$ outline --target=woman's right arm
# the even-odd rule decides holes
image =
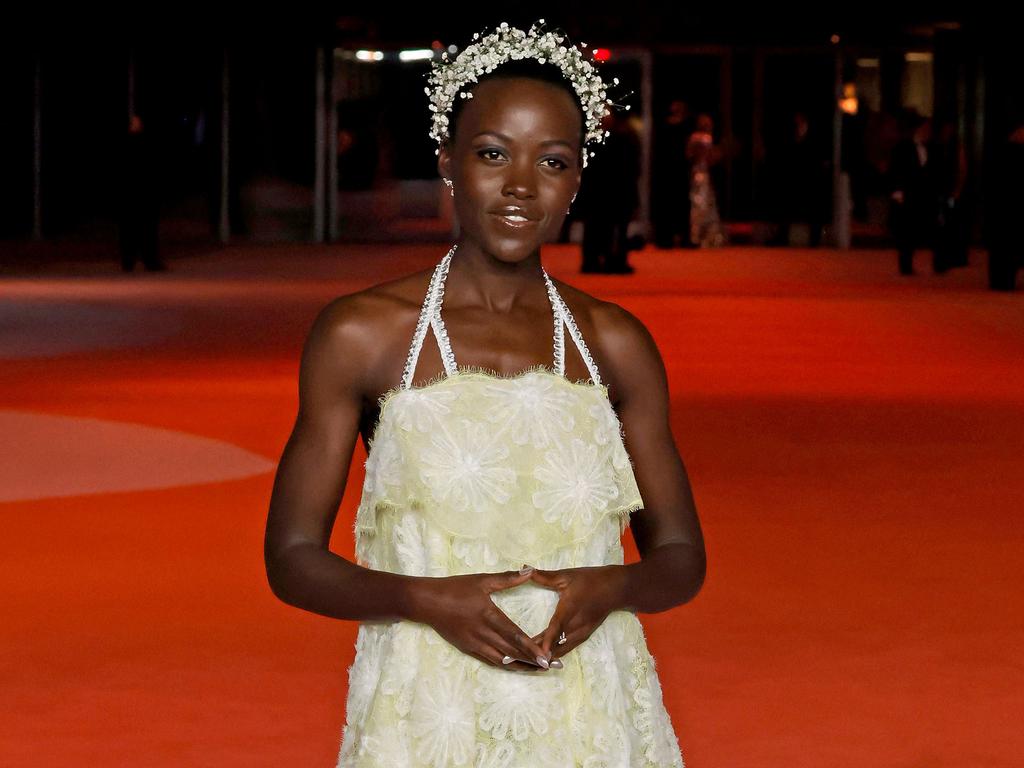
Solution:
[[[335,300],[318,314],[304,347],[299,374],[299,404],[297,420],[278,467],[265,531],[264,552],[266,572],[273,593],[285,603],[331,618],[364,621],[407,620],[427,624],[460,650],[492,665],[513,670],[537,670],[542,648],[496,606],[489,593],[521,584],[530,579],[530,572],[509,571],[441,577],[412,576],[365,568],[329,551],[329,541],[346,482],[356,440],[366,385],[363,380],[376,355],[388,353],[370,317],[388,314],[366,304],[372,300],[356,294]],[[503,665],[504,655],[517,660]]]
[[[364,379],[372,354],[373,328],[358,294],[336,299],[320,311],[305,342],[300,362],[298,415],[275,476],[264,540],[264,559],[269,584],[276,597],[289,604],[328,617],[352,620],[391,620],[409,618],[409,587],[415,577],[364,568],[329,551],[329,541],[348,477],[363,405]]]

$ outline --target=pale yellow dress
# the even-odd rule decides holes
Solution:
[[[380,397],[380,417],[369,446],[364,484],[355,522],[356,562],[370,569],[433,577],[519,569],[525,562],[546,570],[623,563],[621,539],[631,512],[643,506],[619,420],[571,313],[544,271],[554,318],[554,367],[538,366],[512,376],[456,365],[441,316],[443,289],[454,246],[436,267],[413,339],[401,384]],[[563,657],[563,670],[519,672],[486,664],[452,646],[429,625],[407,621],[360,623],[337,765],[343,768],[667,768],[685,765],[640,621],[632,611],[613,611],[588,639]],[[491,594],[492,600],[531,637],[545,629],[559,599],[555,591],[530,583]],[[410,386],[427,327],[434,330],[446,373],[419,387]],[[575,383],[564,376],[566,326],[592,377]]]

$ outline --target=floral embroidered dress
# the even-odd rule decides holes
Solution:
[[[379,421],[370,441],[364,483],[355,521],[356,561],[366,568],[429,577],[518,570],[525,562],[546,570],[624,563],[621,539],[631,512],[643,506],[618,420],[577,324],[545,271],[544,276],[554,315],[554,368],[541,365],[511,376],[456,365],[441,316],[443,289],[454,247],[436,267],[415,332],[400,385],[381,396]],[[588,639],[563,657],[564,668],[535,673],[496,668],[458,650],[428,625],[410,621],[362,622],[358,630],[338,763],[339,768],[670,768],[682,768],[683,760],[639,618],[630,611],[613,611]],[[490,594],[493,601],[531,637],[545,629],[556,607],[558,592],[530,582]],[[434,330],[446,373],[419,388],[410,385],[427,328]],[[564,376],[566,326],[589,370],[592,381],[572,382]]]

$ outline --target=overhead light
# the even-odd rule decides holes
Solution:
[[[384,57],[383,52],[378,50],[357,50],[356,55],[357,59],[365,61],[381,61]]]
[[[904,56],[906,62],[930,62],[934,59],[932,53],[928,52],[906,52]]]
[[[434,54],[433,49],[410,49],[408,50],[403,50],[399,52],[399,59],[402,61],[412,61],[433,58]]]

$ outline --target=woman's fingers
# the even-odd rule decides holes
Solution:
[[[514,660],[508,664],[502,663],[502,655],[493,650],[489,653],[470,652],[471,655],[487,665],[509,670],[522,671],[530,671],[534,672],[539,671],[538,667]]]
[[[540,645],[527,635],[503,612],[499,609],[496,615],[492,615],[492,619],[489,628],[505,642],[509,643],[517,652],[508,654],[516,658],[533,660],[539,667],[544,668],[544,664],[539,663],[538,658],[547,659]]]
[[[537,663],[535,659],[536,655],[530,656],[525,656],[519,648],[496,632],[492,632],[484,639],[488,642],[504,657],[509,657],[523,664],[527,664],[532,671],[543,671],[543,667]]]

